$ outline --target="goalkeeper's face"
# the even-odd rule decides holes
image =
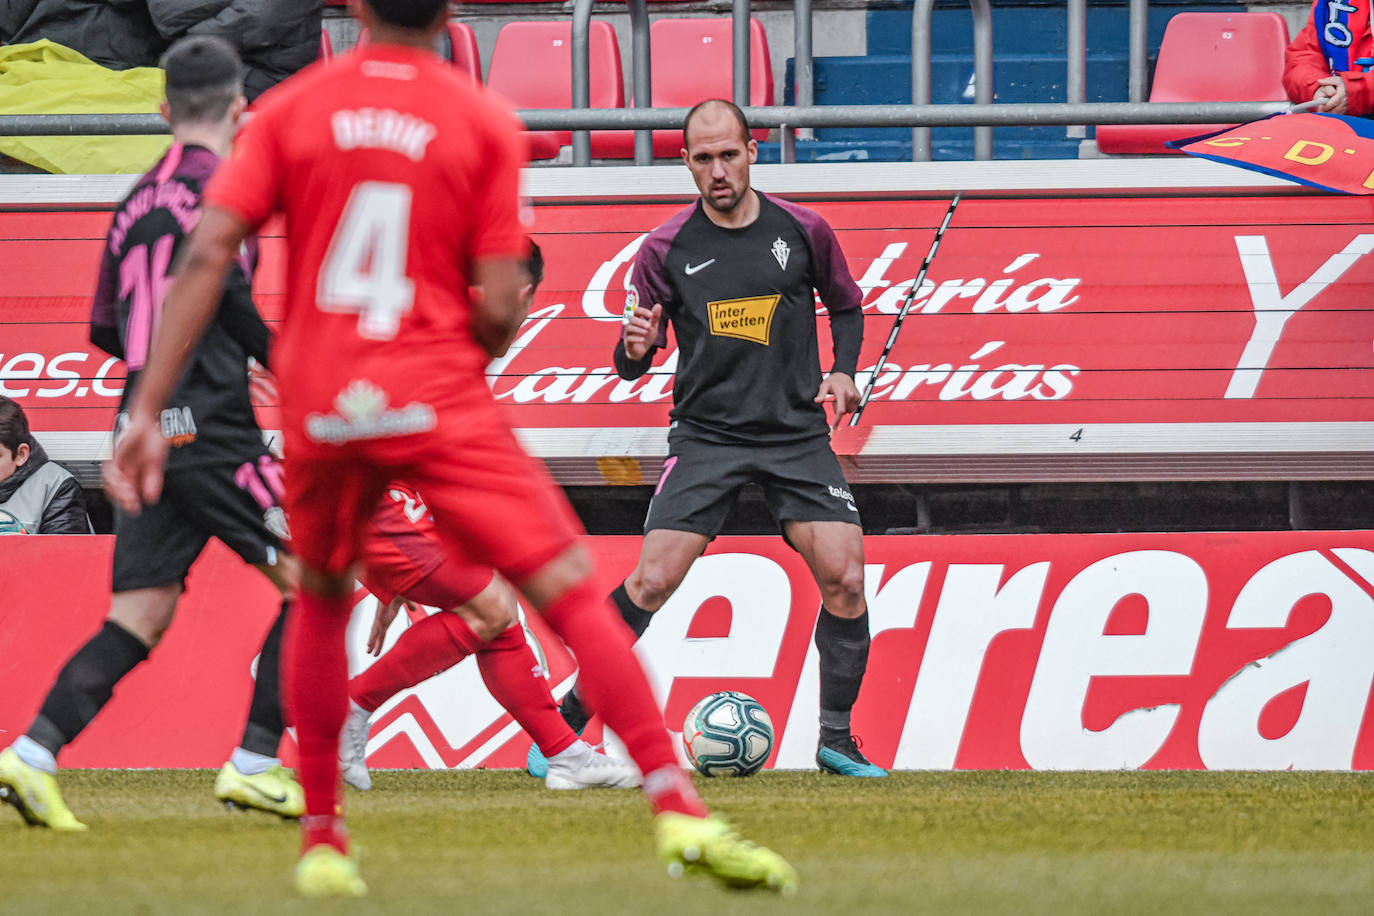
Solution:
[[[733,115],[723,108],[704,109],[695,117],[685,138],[690,147],[683,150],[683,157],[692,173],[697,187],[705,203],[718,212],[727,213],[734,210],[745,197],[750,187],[750,166],[757,157],[757,144],[743,130]]]

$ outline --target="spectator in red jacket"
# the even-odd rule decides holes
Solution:
[[[1283,79],[1290,101],[1297,104],[1315,101],[1317,111],[1368,117],[1374,111],[1374,72],[1367,72],[1355,61],[1374,56],[1374,39],[1371,35],[1371,0],[1314,0],[1311,18],[1286,50]]]

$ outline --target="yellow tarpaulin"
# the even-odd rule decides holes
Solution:
[[[0,114],[153,113],[157,112],[164,93],[164,73],[160,68],[148,67],[117,71],[100,66],[75,51],[46,40],[27,44],[0,46]],[[50,172],[69,174],[141,173],[149,169],[170,145],[170,136],[38,137],[0,137],[0,152]]]

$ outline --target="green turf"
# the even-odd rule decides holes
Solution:
[[[1042,914],[1367,913],[1374,909],[1374,776],[1360,774],[1112,773],[901,773],[880,781],[845,780],[812,773],[770,773],[742,780],[701,780],[704,796],[755,840],[783,852],[801,871],[802,890],[792,899],[723,891],[701,880],[671,881],[652,856],[648,810],[636,791],[550,792],[521,772],[377,772],[372,792],[348,794],[354,841],[371,894],[363,901],[306,902],[292,898],[289,876],[298,838],[292,825],[264,815],[226,812],[211,799],[212,773],[204,771],[65,771],[61,778],[68,804],[92,829],[84,835],[60,835],[26,827],[11,809],[0,810],[0,913],[252,913],[634,914],[913,913]]]

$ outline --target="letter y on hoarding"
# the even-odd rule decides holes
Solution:
[[[1255,314],[1255,326],[1238,362],[1225,394],[1227,398],[1253,398],[1259,382],[1288,319],[1341,277],[1358,259],[1374,250],[1374,234],[1359,234],[1340,252],[1332,256],[1313,274],[1287,295],[1282,295],[1265,236],[1236,236],[1235,240]]]

